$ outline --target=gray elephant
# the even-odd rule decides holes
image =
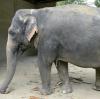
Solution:
[[[68,70],[68,62],[84,68],[95,68],[96,70],[96,79],[95,88],[96,90],[100,90],[100,9],[98,8],[92,8],[87,6],[73,5],[70,5],[62,7],[57,7],[45,8],[36,10],[34,9],[28,9],[18,10],[15,15],[13,19],[10,27],[8,31],[8,38],[6,51],[7,55],[7,76],[6,76],[4,81],[0,88],[0,93],[5,93],[8,86],[12,79],[15,72],[16,66],[16,62],[18,58],[19,55],[26,50],[34,43],[37,41],[36,38],[38,38],[38,42],[37,48],[38,52],[38,63],[42,84],[41,93],[44,94],[50,94],[52,93],[51,88],[51,82],[50,78],[51,68],[53,62],[56,63],[57,68],[59,76],[63,84],[62,88],[63,92],[63,93],[67,93],[72,92],[72,90],[69,79]]]

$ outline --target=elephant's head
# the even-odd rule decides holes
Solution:
[[[12,21],[12,23],[8,31],[8,42],[6,43],[12,43],[18,45],[16,46],[18,51],[18,49],[21,50],[25,50],[28,46],[31,41],[32,38],[36,35],[37,35],[38,32],[37,23],[36,17],[30,14],[26,14],[21,16],[21,12],[20,14],[17,12]]]
[[[0,92],[3,93],[5,92],[8,86],[12,79],[15,72],[16,66],[16,61],[18,54],[23,52],[23,50],[26,50],[28,46],[31,41],[32,37],[36,35],[38,31],[37,25],[37,21],[35,16],[34,16],[29,12],[31,12],[30,10],[26,12],[26,10],[18,10],[13,19],[10,28],[9,26],[8,35],[8,39],[6,48],[7,62],[7,74],[5,79],[3,83],[0,88]]]

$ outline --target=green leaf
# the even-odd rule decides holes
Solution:
[[[100,7],[100,0],[95,0],[95,5],[98,7]]]

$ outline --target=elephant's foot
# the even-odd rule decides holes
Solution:
[[[2,94],[6,94],[6,90],[0,89],[0,93]]]
[[[53,91],[52,90],[48,88],[49,89],[39,88],[40,93],[43,95],[49,95],[53,93]]]
[[[9,91],[8,87],[6,87],[2,85],[1,87],[0,85],[0,92],[1,94],[5,94],[9,93]]]
[[[71,85],[66,85],[68,86],[64,85],[62,87],[62,93],[65,94],[72,93],[73,90],[72,89]]]

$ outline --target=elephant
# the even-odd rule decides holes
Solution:
[[[7,61],[7,73],[5,78],[3,82],[0,87],[0,93],[5,93],[14,75],[16,69],[16,65],[18,57],[25,51],[34,44],[38,45],[36,46],[38,53],[37,57],[38,59],[38,65],[42,83],[42,86],[40,90],[41,94],[46,95],[48,95],[52,93],[51,84],[51,71],[52,63],[55,63],[58,73],[63,85],[62,86],[62,92],[65,93],[70,93],[73,91],[70,83],[68,69],[68,63],[71,63],[78,66],[86,68],[94,68],[96,71],[96,78],[95,85],[94,89],[99,91],[100,89],[100,37],[100,9],[98,8],[93,8],[88,6],[82,5],[65,5],[67,6],[59,7],[49,7],[38,9],[21,9],[16,12],[14,17],[13,18],[10,26],[8,30],[8,37],[6,49]]]

